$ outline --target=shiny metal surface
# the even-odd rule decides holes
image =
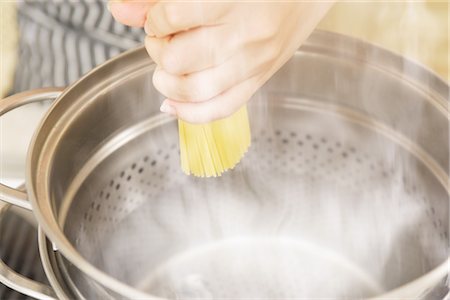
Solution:
[[[37,299],[54,299],[55,295],[49,286],[30,279],[18,273],[7,265],[6,263],[0,260],[0,282],[13,289],[21,293]],[[36,223],[35,218],[26,213],[31,209],[31,204],[27,199],[27,195],[22,188],[15,189],[0,183],[0,219],[3,219],[4,215],[10,210],[21,216],[25,222],[25,220],[31,223]],[[12,110],[27,104],[44,101],[54,100],[61,94],[62,88],[43,88],[17,94],[0,101],[0,116],[5,114]],[[16,206],[11,207],[1,200],[6,201]],[[26,259],[24,256],[22,259]]]
[[[25,295],[27,295],[36,299],[49,300],[55,299],[56,296],[52,288],[44,284],[30,279],[18,273],[5,264],[1,259],[0,262],[0,282],[13,289]],[[0,226],[4,225],[3,223],[3,219],[5,215],[8,211],[10,209],[11,205],[0,200]],[[26,222],[25,220],[22,221]]]
[[[143,146],[144,141],[164,139],[155,132],[157,122],[151,119],[133,128],[123,138],[106,142],[85,166],[79,173],[82,179],[89,173],[89,180],[74,179],[65,199],[73,199],[77,203],[60,222],[79,226],[66,226],[65,232],[85,257],[100,269],[116,276],[122,281],[150,292],[156,290],[145,284],[146,278],[164,262],[196,246],[242,235],[282,235],[300,240],[306,239],[349,257],[364,270],[369,270],[371,277],[386,290],[392,289],[418,277],[447,257],[446,210],[436,214],[438,202],[447,197],[447,192],[419,160],[425,163],[430,160],[412,146],[394,144],[390,138],[401,141],[401,137],[366,116],[360,116],[345,110],[307,100],[278,99],[270,114],[278,122],[273,130],[254,124],[256,128],[264,128],[254,134],[252,149],[239,167],[233,172],[213,181],[196,180],[179,174],[177,157],[176,134],[167,134],[168,130],[174,130],[166,119],[166,142]],[[78,269],[71,264],[67,264],[69,275],[85,294],[85,298],[96,297],[85,278],[80,277]],[[421,294],[425,284],[419,282],[407,289],[410,297]],[[445,263],[426,279],[439,280],[446,271]],[[116,169],[116,163],[130,157],[125,167]],[[117,175],[102,184],[102,174],[113,174]],[[88,206],[79,205],[87,198],[92,199]],[[293,295],[276,295],[279,300]],[[347,297],[375,296],[352,294]],[[389,157],[393,152],[400,160]],[[402,235],[397,241],[392,242],[396,235]],[[371,194],[363,193],[370,186]],[[364,126],[354,126],[358,122],[363,122]],[[251,116],[257,116],[258,107]],[[126,253],[127,260],[120,259]],[[102,166],[94,164],[101,160]],[[424,215],[416,217],[421,210]],[[172,142],[167,136],[173,136]]]
[[[44,284],[34,281],[19,274],[12,269],[2,261],[0,259],[0,282],[11,288],[31,297],[38,299],[54,299],[55,295],[50,287]],[[32,103],[57,99],[56,98],[61,94],[62,88],[43,88],[17,94],[0,101],[0,116],[18,107]],[[30,210],[31,205],[27,198],[27,194],[23,190],[12,188],[0,183],[0,223],[3,221],[1,220],[8,210],[13,209],[27,221],[36,222],[33,217],[33,220],[19,208]],[[18,207],[12,207],[1,200],[9,202]]]
[[[32,103],[56,99],[61,93],[63,89],[61,88],[42,88],[44,89],[39,89],[23,92],[4,99],[0,102],[0,116],[7,113],[12,110],[19,107],[27,104]],[[12,188],[0,183],[0,199],[23,208],[31,210],[31,204],[27,199],[27,195],[25,192]]]
[[[193,247],[243,235],[281,236],[307,240],[348,258],[378,283],[386,294],[352,294],[356,289],[345,290],[341,297],[418,297],[447,274],[449,213],[448,190],[449,140],[448,85],[430,72],[411,62],[374,46],[336,34],[316,32],[300,50],[255,96],[251,104],[252,148],[237,169],[218,179],[197,179],[184,176],[179,168],[176,127],[174,119],[158,114],[161,97],[150,84],[153,67],[143,48],[128,52],[99,67],[67,89],[53,106],[35,135],[28,157],[27,189],[36,215],[45,232],[63,255],[59,268],[67,270],[66,279],[72,281],[80,296],[87,298],[148,298],[168,295],[143,283],[158,266]]]
[[[69,299],[74,299],[77,297],[69,292],[71,291],[64,282],[64,277],[61,273],[55,258],[57,251],[52,249],[52,245],[50,241],[46,239],[45,235],[40,228],[38,231],[38,241],[40,253],[40,256],[45,273],[58,299],[64,300]],[[80,300],[83,297],[79,297]]]

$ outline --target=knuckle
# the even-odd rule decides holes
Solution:
[[[152,47],[151,41],[152,42],[150,37],[146,36],[144,40],[144,43],[145,47],[147,50],[148,52]]]
[[[271,44],[267,46],[265,51],[264,54],[263,61],[266,63],[270,63],[276,60],[280,54],[281,48],[280,50],[280,46],[276,43],[271,43]]]
[[[259,36],[261,40],[271,39],[277,35],[278,29],[276,26],[267,26],[267,24],[262,24],[260,27],[259,32]]]
[[[161,18],[158,14],[158,10],[156,9],[152,10],[151,9],[147,17],[145,30],[148,31],[147,34],[151,32],[153,34],[157,36],[159,36],[161,31],[161,29],[160,31],[161,26],[160,22]]]
[[[167,24],[168,28],[175,28],[179,27],[181,23],[179,23],[183,20],[183,16],[181,16],[177,5],[174,5],[174,3],[165,3],[163,11],[163,15]]]
[[[154,44],[154,41],[151,40],[151,38],[147,37],[145,39],[145,48],[148,54],[151,58],[153,61],[157,63],[157,59],[158,53],[156,52],[158,52]]]
[[[192,84],[195,92],[196,101],[204,101],[209,100],[219,95],[222,91],[224,83],[218,78],[213,74],[205,72],[200,76],[196,76]]]
[[[183,83],[183,93],[186,100],[196,102],[204,100],[204,95],[205,83],[200,79],[197,77],[189,76],[184,78]]]
[[[182,71],[180,67],[180,63],[179,56],[177,52],[177,51],[172,50],[168,50],[163,53],[162,52],[161,63],[161,67],[169,73],[175,75],[182,75]]]
[[[278,58],[281,54],[281,47],[279,43],[275,43],[271,48],[271,59],[272,57],[271,61],[272,61]]]
[[[153,72],[152,82],[154,86],[158,91],[166,96],[164,90],[164,86],[162,83],[161,72],[157,70],[155,70],[154,74]]]

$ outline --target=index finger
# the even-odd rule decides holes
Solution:
[[[198,27],[203,26],[217,25],[220,24],[222,17],[228,13],[234,4],[233,2],[193,1],[195,2],[171,2],[162,1],[158,2],[150,8],[147,15],[146,28],[149,31],[157,37],[163,37],[178,33],[179,32]]]

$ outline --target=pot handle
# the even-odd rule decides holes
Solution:
[[[6,98],[0,100],[0,116],[14,109],[27,104],[37,102],[48,100],[55,100],[62,92],[64,88],[42,88],[28,91],[16,94]],[[14,205],[30,210],[32,209],[26,193],[17,189],[12,188],[0,183],[0,199]]]
[[[53,290],[48,286],[44,284],[34,281],[19,274],[10,268],[0,259],[0,282],[13,289],[21,293],[37,299],[46,300],[52,300],[57,298]],[[10,204],[2,201],[0,201],[0,225],[5,214],[11,206]]]

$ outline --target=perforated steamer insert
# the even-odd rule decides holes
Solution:
[[[253,140],[251,148],[237,168],[219,178],[202,179],[185,176],[180,170],[175,119],[159,114],[160,96],[150,84],[154,66],[143,49],[132,51],[106,63],[66,90],[50,110],[34,138],[28,159],[27,190],[37,219],[53,245],[58,261],[50,267],[62,274],[64,284],[76,298],[246,298],[272,299],[334,297],[340,299],[356,299],[376,296],[396,298],[420,297],[447,274],[449,210],[448,192],[449,140],[448,85],[422,67],[379,48],[338,35],[317,31],[297,53],[254,97],[249,108]]]
[[[136,136],[127,135],[127,143],[115,137],[102,148],[104,160],[91,171],[85,180],[73,180],[82,183],[77,192],[65,224],[79,224],[66,227],[65,232],[76,247],[92,264],[125,282],[162,297],[216,297],[221,298],[252,297],[266,298],[325,297],[333,296],[346,298],[374,296],[412,280],[438,264],[447,254],[448,226],[447,211],[435,207],[447,194],[438,180],[421,160],[427,160],[408,143],[396,138],[396,133],[366,116],[331,105],[321,105],[312,100],[285,98],[281,95],[273,94],[255,100],[252,110],[253,139],[251,149],[238,168],[220,178],[200,179],[184,176],[179,167],[176,128],[173,120],[167,119],[158,126],[139,124]],[[314,244],[315,250],[305,254],[303,248],[295,255],[290,252],[277,264],[262,239],[271,239],[271,248],[286,239]],[[340,264],[352,265],[350,269],[335,266],[329,259],[330,255],[339,257]],[[226,272],[234,263],[240,268],[240,273]],[[279,270],[289,256],[292,268]],[[75,286],[83,286],[83,280],[74,273]],[[302,255],[308,258],[301,263],[297,261]],[[213,246],[224,242],[222,250]],[[270,278],[261,278],[262,274],[273,274]],[[312,256],[325,249],[327,254]],[[234,240],[247,239],[241,244]],[[219,260],[216,264],[204,262]],[[342,278],[338,283],[332,278]]]

